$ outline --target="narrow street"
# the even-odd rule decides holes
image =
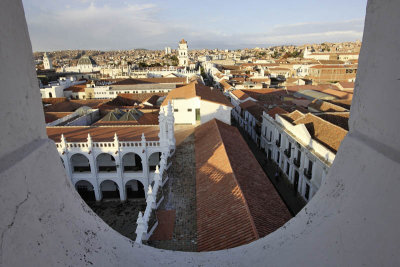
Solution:
[[[280,174],[278,167],[274,161],[269,161],[266,155],[256,144],[243,129],[239,127],[234,119],[232,119],[232,125],[236,127],[239,131],[253,153],[255,157],[266,174],[272,183],[282,199],[288,208],[291,214],[294,216],[307,204],[303,199],[298,193],[294,191],[293,187],[288,179],[282,174],[280,175],[278,179],[275,179],[275,174],[277,170]]]

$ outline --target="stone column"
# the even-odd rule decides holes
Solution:
[[[143,236],[146,231],[146,227],[147,228],[143,219],[142,212],[139,212],[137,222],[136,221],[137,225],[135,232],[137,235],[135,241],[135,243],[137,243],[141,244],[143,239]]]
[[[67,142],[63,134],[61,136],[61,142],[60,144],[63,151],[61,157],[63,158],[65,170],[68,177],[71,181],[72,183],[72,171],[73,171],[71,167],[70,160],[68,156],[68,151]]]
[[[158,137],[159,135],[160,145],[163,146],[168,145],[167,129],[166,124],[166,120],[164,112],[160,110],[159,117],[159,123],[160,131]]]
[[[174,128],[174,119],[172,107],[171,102],[168,102],[168,110],[167,119],[168,135],[169,145],[171,146],[175,146]]]
[[[116,167],[117,179],[117,183],[119,188],[120,198],[121,201],[125,201],[126,199],[126,191],[123,179],[122,171],[123,169],[122,163],[122,159],[120,156],[119,140],[117,135],[115,132],[114,139],[114,146],[115,150],[114,155]]]
[[[88,156],[91,169],[91,174],[93,182],[94,189],[96,201],[100,201],[102,199],[102,195],[100,185],[98,179],[98,175],[97,164],[94,151],[93,141],[90,134],[88,134],[87,142],[88,144]]]
[[[150,184],[149,170],[148,157],[146,142],[146,139],[144,133],[142,133],[141,142],[141,149],[142,147],[141,156],[142,162],[143,174],[144,180],[148,183],[146,184]]]

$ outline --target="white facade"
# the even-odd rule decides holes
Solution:
[[[45,52],[43,58],[43,65],[45,70],[48,70],[53,69],[52,60],[50,56],[49,56],[47,52]]]
[[[159,116],[160,133],[158,141],[147,141],[143,133],[141,141],[119,141],[116,133],[113,141],[105,142],[94,142],[89,134],[86,142],[68,142],[62,134],[61,141],[56,146],[67,174],[73,185],[77,187],[84,187],[89,191],[94,191],[95,199],[98,201],[103,198],[103,194],[112,191],[118,191],[121,200],[126,200],[126,192],[130,189],[137,191],[139,181],[142,186],[147,197],[147,188],[151,185],[154,180],[156,166],[163,164],[162,168],[166,167],[166,160],[175,149],[174,124],[174,118],[171,106],[168,109],[169,113],[166,117],[162,111]]]
[[[295,188],[307,202],[312,198],[323,182],[336,155],[317,141],[312,138],[303,124],[297,125],[293,125],[277,114],[275,120],[264,111],[261,133],[261,146],[266,152],[268,159],[274,160],[281,170],[288,178]]]
[[[171,51],[171,47],[165,47],[165,53],[166,55],[171,54],[172,50]]]
[[[41,97],[44,98],[54,98],[67,97],[71,96],[67,94],[70,94],[63,91],[65,89],[71,86],[84,83],[86,81],[76,81],[76,77],[71,77],[68,79],[64,77],[60,77],[58,81],[56,82],[51,82],[46,86],[40,88]]]
[[[179,44],[178,53],[179,66],[187,66],[189,65],[188,52],[188,47],[187,42],[183,39],[182,39]]]
[[[326,60],[329,60],[331,55],[330,53],[312,53],[308,50],[307,46],[304,52],[303,57],[305,59]]]
[[[203,100],[199,97],[194,97],[189,99],[171,99],[171,103],[174,110],[175,123],[180,124],[190,124],[194,125],[198,123],[202,124],[211,120],[215,118],[227,124],[231,125],[231,112],[232,108],[228,106],[217,103],[212,102]],[[163,106],[160,108],[166,112],[167,106]]]
[[[118,94],[125,94],[130,93],[130,94],[153,93],[167,93],[176,88],[176,84],[137,84],[139,85],[116,86],[92,86],[94,93],[92,98],[97,99],[112,99],[118,96]]]

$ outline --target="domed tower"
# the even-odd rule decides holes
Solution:
[[[97,65],[96,63],[90,56],[84,55],[78,60],[77,67],[78,68],[80,72],[92,72],[94,67]]]
[[[188,66],[188,47],[187,43],[183,38],[179,43],[178,56],[179,62],[179,66]]]
[[[47,52],[45,52],[43,57],[43,61],[44,69],[48,70],[53,69],[52,60],[50,56],[49,56]]]

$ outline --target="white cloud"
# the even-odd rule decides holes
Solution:
[[[188,23],[179,21],[179,17],[172,20],[162,19],[162,9],[153,4],[123,4],[119,6],[97,5],[95,1],[79,0],[81,2],[89,2],[79,9],[73,6],[67,9],[58,9],[53,11],[43,10],[38,14],[27,16],[31,39],[34,50],[83,49],[126,49],[142,47],[151,49],[166,46],[176,46],[177,42],[183,37],[188,40],[190,48],[232,48],[262,46],[291,43],[296,44],[329,41],[343,41],[361,39],[363,28],[363,19],[334,22],[309,22],[284,25],[272,25],[269,29],[261,28],[258,34],[231,34],[220,22],[215,30],[210,31],[201,29],[199,22]]]

